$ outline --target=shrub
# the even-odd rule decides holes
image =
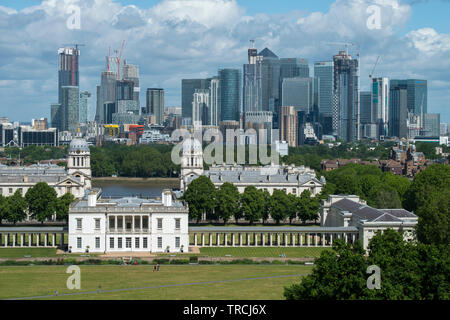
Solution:
[[[273,260],[272,263],[273,264],[278,265],[287,264],[283,261],[277,260]]]
[[[198,257],[196,256],[192,256],[189,258],[189,262],[192,263],[198,263]]]
[[[214,262],[209,260],[201,260],[197,263],[202,264],[214,264]]]
[[[183,264],[189,264],[189,261],[191,260],[185,259],[173,259],[175,260],[170,260],[170,264],[180,265]]]
[[[164,264],[169,264],[169,259],[163,258],[159,258],[161,259],[155,259],[154,258],[153,263],[157,264],[155,263]]]

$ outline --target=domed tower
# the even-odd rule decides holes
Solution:
[[[91,179],[90,156],[90,150],[87,142],[83,139],[76,138],[71,141],[68,151],[68,161],[67,166],[68,170],[68,174],[81,179],[82,183],[84,183],[87,188],[91,188]]]
[[[203,159],[202,146],[200,142],[196,139],[194,137],[190,137],[183,142],[182,151],[181,167],[180,186],[180,190],[186,190],[189,183],[194,179],[198,177],[203,174]]]

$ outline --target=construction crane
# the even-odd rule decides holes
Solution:
[[[117,79],[120,80],[120,68],[122,56],[124,48],[125,42],[125,40],[122,41],[122,45],[119,53],[116,49],[115,51],[116,55],[118,52],[118,56],[116,56],[117,70]]]
[[[379,61],[380,56],[378,56],[374,66],[371,73],[369,74],[369,78],[370,78],[372,79],[375,69]]]

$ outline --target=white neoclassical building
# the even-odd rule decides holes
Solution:
[[[321,227],[356,227],[358,230],[358,239],[362,242],[364,249],[367,249],[370,239],[374,236],[376,232],[391,229],[402,232],[405,240],[412,240],[414,237],[414,229],[418,221],[418,217],[414,214],[404,209],[378,209],[368,206],[365,201],[354,195],[330,195],[327,200],[323,200],[320,213],[321,223]]]
[[[88,196],[72,205],[69,211],[68,233],[69,248],[73,252],[86,252],[86,248],[91,252],[105,253],[120,252],[188,252],[189,246],[188,219],[188,209],[182,202],[174,200],[171,190],[163,190],[162,199],[121,198],[117,199],[101,199],[96,191],[91,191]]]
[[[282,190],[289,194],[300,196],[303,191],[309,190],[313,196],[319,194],[326,182],[324,177],[317,179],[316,175],[314,170],[304,166],[285,165],[251,166],[243,166],[235,164],[213,164],[206,172],[203,168],[203,159],[202,146],[199,141],[192,137],[183,142],[181,165],[180,186],[180,190],[185,191],[190,183],[195,179],[202,175],[207,176],[212,182],[216,188],[220,187],[223,183],[227,182],[231,183],[237,187],[240,193],[243,193],[246,187],[251,186],[267,191],[271,194],[276,190]]]
[[[51,164],[38,164],[27,166],[12,166],[0,165],[0,193],[4,196],[10,196],[14,194],[19,189],[23,195],[38,182],[45,182],[50,186],[54,188],[58,197],[70,192],[77,198],[82,198],[91,187],[90,150],[85,140],[81,139],[74,139],[70,144],[68,151],[67,164],[67,170],[63,167]]]

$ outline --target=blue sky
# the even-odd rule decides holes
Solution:
[[[258,49],[268,47],[281,57],[300,57],[309,59],[311,65],[316,60],[329,60],[339,47],[325,44],[329,41],[351,41],[359,44],[361,51],[361,86],[364,91],[369,89],[368,75],[377,57],[381,56],[376,75],[394,78],[427,78],[429,90],[428,111],[441,113],[441,122],[450,122],[450,20],[447,15],[450,10],[450,0],[325,0],[313,1],[291,0],[203,0],[199,1],[143,0],[46,0],[0,0],[0,116],[7,116],[14,120],[29,121],[33,117],[49,116],[50,104],[57,100],[57,48],[64,43],[79,42],[87,44],[82,48],[80,89],[93,92],[92,113],[95,112],[95,86],[100,82],[100,73],[104,68],[104,59],[109,47],[118,48],[122,40],[126,40],[125,58],[140,66],[142,92],[147,87],[162,87],[166,89],[166,105],[180,105],[181,78],[213,76],[220,67],[241,68],[246,59],[248,40],[254,38]],[[378,30],[367,30],[365,8],[374,3],[382,8],[382,28]],[[70,3],[81,5],[82,30],[68,30],[65,25],[68,16],[65,11]]]

